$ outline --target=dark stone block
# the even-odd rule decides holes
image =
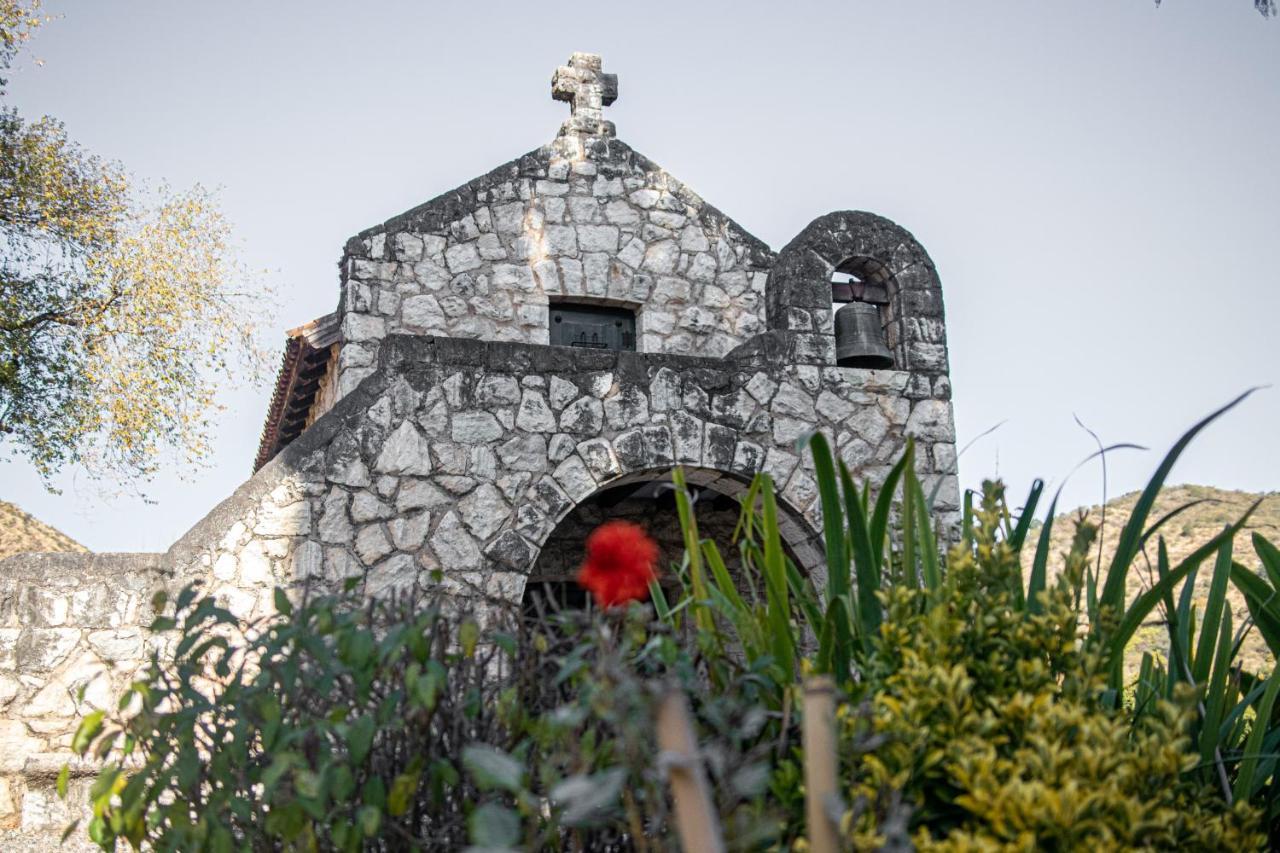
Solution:
[[[908,350],[907,355],[909,367],[914,371],[921,371],[931,373],[944,373],[948,370],[946,349],[944,345],[919,342],[908,342]]]
[[[908,399],[917,400],[924,399],[932,397],[932,384],[929,376],[921,374],[913,374],[910,379],[903,393]]]
[[[674,464],[674,452],[671,431],[666,426],[650,426],[642,428],[645,442],[646,452],[650,463],[657,466],[668,466]]]
[[[903,316],[910,317],[935,317],[940,318],[942,314],[942,299],[940,290],[932,289],[914,289],[901,291],[899,295],[900,310]]]
[[[705,455],[708,462],[718,470],[729,470],[732,464],[737,438],[736,430],[716,424],[707,424],[705,434],[706,450]]]
[[[507,530],[499,535],[485,550],[485,555],[502,566],[517,571],[527,571],[531,568],[535,555],[533,547],[522,537],[513,530]]]
[[[762,468],[764,462],[765,454],[760,446],[750,443],[739,441],[735,446],[733,458],[734,462],[731,468],[734,472],[748,476],[752,476]]]
[[[526,374],[534,372],[535,357],[527,345],[502,342],[495,342],[490,344],[488,352],[487,367],[491,370],[514,374]]]
[[[488,363],[488,351],[491,344],[484,341],[455,338],[440,337],[434,339],[436,356],[440,363],[455,366],[482,367]]]
[[[541,375],[558,374],[571,374],[577,370],[577,364],[574,349],[565,347],[538,346],[533,354],[533,363],[535,372]]]
[[[534,498],[538,504],[549,518],[558,519],[570,506],[570,502],[566,495],[544,478],[533,486]]]
[[[619,434],[613,442],[614,449],[621,464],[628,470],[634,470],[644,468],[648,461],[645,446],[645,438],[643,433],[639,428]]]
[[[618,362],[618,353],[612,350],[580,349],[575,348],[570,350],[575,354],[574,358],[579,370],[584,371],[612,371]]]

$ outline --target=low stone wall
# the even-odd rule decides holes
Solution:
[[[56,837],[68,822],[81,814],[74,804],[85,802],[93,768],[86,764],[74,763],[68,804],[55,797],[54,782],[69,754],[70,740],[85,712],[114,707],[122,690],[147,659],[153,645],[146,629],[152,618],[151,596],[171,580],[165,557],[158,554],[24,554],[0,562],[0,830],[21,829]],[[18,849],[20,838],[0,836],[0,849]]]

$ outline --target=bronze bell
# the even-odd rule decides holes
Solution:
[[[877,369],[893,368],[892,355],[886,344],[878,306],[870,303],[854,301],[846,304],[838,310],[835,317],[836,358],[838,366]]]

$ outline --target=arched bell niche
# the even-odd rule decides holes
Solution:
[[[766,283],[766,315],[769,329],[828,338],[833,356],[840,343],[836,316],[841,308],[853,304],[875,305],[850,311],[845,321],[860,313],[862,328],[870,331],[878,321],[892,364],[866,365],[941,375],[947,371],[945,328],[940,281],[935,266],[924,248],[906,229],[881,216],[861,211],[837,211],[815,219],[779,252]]]

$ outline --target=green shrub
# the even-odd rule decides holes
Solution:
[[[653,707],[662,689],[682,685],[691,695],[727,835],[740,847],[775,837],[778,821],[766,803],[777,722],[758,708],[758,678],[742,677],[724,695],[702,691],[697,663],[645,606],[610,614],[573,611],[522,621],[503,609],[447,617],[435,603],[408,596],[365,603],[352,596],[306,600],[296,607],[278,591],[279,613],[245,626],[195,588],[187,588],[152,628],[171,637],[172,656],[154,655],[146,672],[121,699],[119,714],[86,718],[75,747],[107,760],[93,788],[91,838],[109,850],[119,840],[160,850],[307,849],[503,849],[631,849],[634,839],[665,836],[669,809],[652,729]]]
[[[899,787],[914,805],[915,840],[921,849],[1156,849],[1251,850],[1265,845],[1258,811],[1243,801],[1229,808],[1216,791],[1187,773],[1200,761],[1189,734],[1195,694],[1180,691],[1172,702],[1161,699],[1134,724],[1129,709],[1109,707],[1104,700],[1108,663],[1099,651],[1080,641],[1075,599],[1093,530],[1083,524],[1057,583],[1045,591],[1040,613],[1025,614],[1016,597],[1023,578],[1016,553],[995,537],[1001,506],[998,490],[989,484],[975,523],[973,546],[953,549],[942,584],[936,592],[901,586],[887,592],[885,621],[860,689],[875,709],[871,730],[884,737],[884,747],[848,763],[855,793]]]

